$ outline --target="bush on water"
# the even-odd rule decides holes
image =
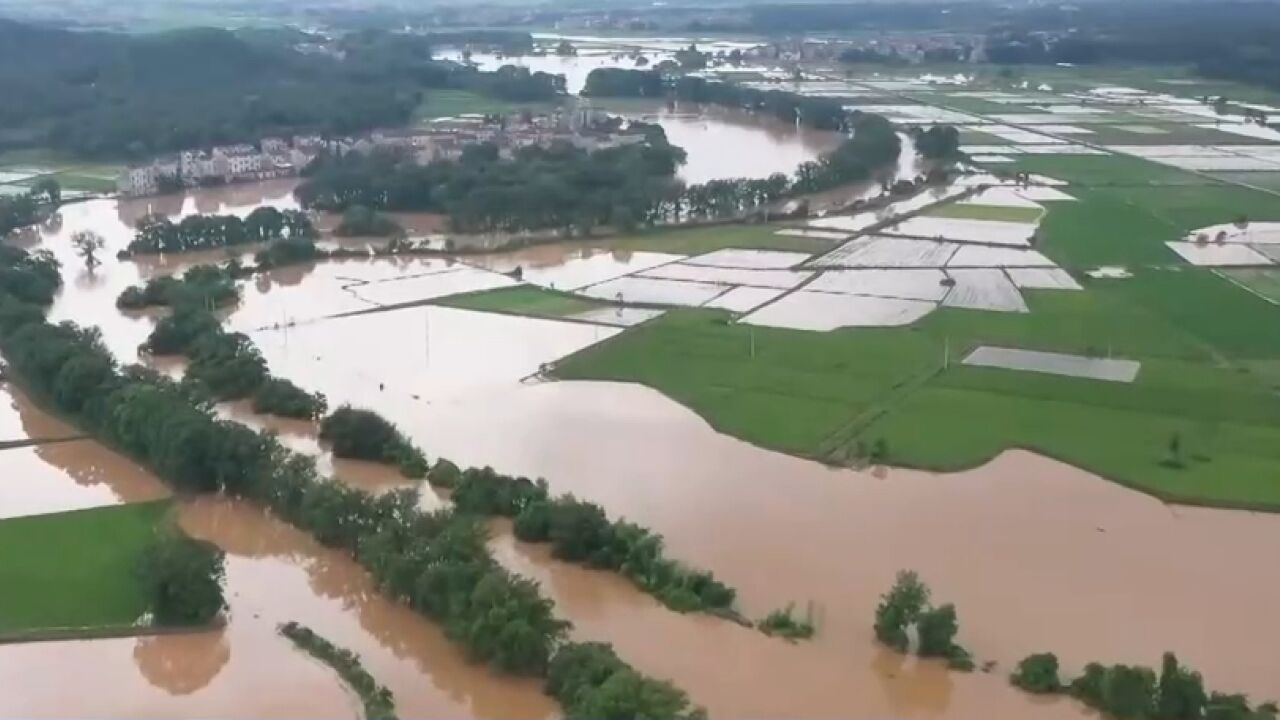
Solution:
[[[127,287],[117,299],[117,308],[134,310],[155,307],[176,307],[186,304],[206,308],[223,307],[238,301],[239,293],[235,283],[235,269],[210,265],[201,265],[190,268],[181,277],[167,276],[153,278],[143,285]]]
[[[334,455],[338,457],[387,463],[397,466],[406,477],[421,478],[427,476],[428,464],[424,455],[398,428],[375,412],[344,405],[323,419],[320,429],[320,439],[331,444]]]
[[[953,669],[968,671],[973,669],[974,663],[969,652],[953,641],[959,629],[954,606],[948,603],[934,609],[930,604],[930,590],[914,571],[900,571],[891,590],[883,595],[875,613],[874,632],[880,642],[900,652],[906,653],[909,648],[909,628],[915,626],[920,641],[918,652],[923,657],[944,657]]]
[[[789,639],[806,639],[812,637],[815,631],[811,616],[811,612],[803,619],[795,617],[793,605],[789,605],[785,608],[774,610],[756,624],[759,629],[769,635],[775,635]]]
[[[459,512],[514,518],[515,537],[526,542],[551,543],[553,557],[567,561],[619,572],[672,609],[682,612],[731,609],[736,598],[736,591],[718,580],[710,573],[691,569],[664,556],[662,537],[645,528],[622,520],[610,521],[601,506],[567,495],[551,498],[545,481],[503,475],[490,468],[469,468],[459,472],[453,463],[443,460],[437,465],[444,465],[438,474],[428,474],[428,481],[440,479],[452,488],[451,499]]]

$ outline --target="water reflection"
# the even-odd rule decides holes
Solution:
[[[84,439],[0,450],[0,518],[14,517],[130,502],[142,502],[168,497],[168,490],[144,469],[93,440]],[[38,409],[20,392],[6,384],[0,386],[0,429],[5,439],[78,437],[76,430]]]
[[[687,156],[686,163],[678,170],[678,177],[689,184],[703,183],[710,180],[736,177],[763,178],[775,173],[792,174],[801,163],[818,159],[823,154],[835,149],[844,138],[840,133],[795,126],[771,116],[751,113],[740,109],[688,103],[678,103],[650,112],[630,114],[639,119],[661,125],[671,143],[685,149]]]
[[[312,627],[337,644],[359,653],[367,669],[396,694],[398,709],[403,717],[543,718],[554,708],[536,682],[496,677],[485,667],[470,663],[439,627],[383,595],[360,566],[344,554],[323,548],[311,538],[253,506],[236,501],[204,498],[182,505],[181,524],[189,534],[217,543],[229,553],[227,579],[232,608],[230,628],[233,638],[233,664],[242,652],[253,658],[266,643],[284,642],[274,634],[274,625],[294,619]]]
[[[134,661],[142,675],[155,687],[175,696],[188,695],[209,685],[229,662],[231,654],[224,629],[220,628],[212,631],[180,635],[164,635],[138,638],[133,651]]]

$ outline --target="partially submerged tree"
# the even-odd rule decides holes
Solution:
[[[87,268],[91,270],[102,263],[97,256],[99,251],[103,249],[105,242],[103,236],[92,230],[81,230],[74,232],[71,236],[71,242],[75,249],[77,255],[83,259]]]
[[[929,597],[929,589],[921,582],[915,571],[900,571],[894,585],[882,598],[877,608],[874,628],[877,640],[901,652],[905,652],[910,644],[906,629],[916,621],[927,605]]]

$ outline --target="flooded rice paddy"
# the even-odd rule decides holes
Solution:
[[[366,283],[443,268],[446,261],[396,261],[290,268],[247,283],[246,299],[231,315],[232,326],[250,329],[275,373],[330,398],[376,409],[404,428],[431,456],[547,479],[555,492],[571,492],[665,535],[671,555],[713,572],[739,589],[743,612],[754,618],[789,603],[812,608],[820,631],[812,642],[790,644],[715,618],[674,614],[617,577],[561,564],[498,529],[491,544],[502,563],[540,580],[579,637],[609,641],[641,671],[672,680],[717,716],[1035,718],[1085,717],[1072,702],[1038,702],[1009,687],[1004,675],[1027,653],[1053,650],[1072,674],[1089,660],[1154,664],[1167,649],[1203,672],[1209,686],[1266,698],[1280,696],[1280,658],[1258,638],[1279,633],[1280,574],[1267,552],[1280,542],[1280,517],[1169,506],[1081,471],[1025,452],[1007,452],[983,468],[953,475],[838,470],[760,449],[717,433],[693,413],[649,388],[611,383],[548,383],[532,379],[542,364],[612,336],[617,329],[426,306],[331,319],[370,306],[343,287],[353,277]],[[227,549],[230,623],[212,635],[0,646],[0,715],[11,717],[128,716],[250,717],[355,716],[358,709],[330,672],[295,651],[273,632],[277,623],[297,619],[363,656],[372,675],[395,691],[402,716],[540,718],[558,712],[535,684],[499,678],[467,663],[436,627],[382,597],[355,564],[246,504],[212,498],[178,503],[184,528]],[[126,361],[149,329],[149,318],[122,318],[113,306],[119,289],[165,267],[115,261],[114,250],[130,236],[115,202],[97,201],[64,208],[61,226],[37,241],[63,258],[68,279],[53,316],[101,326],[108,345]],[[90,440],[1,452],[3,516],[162,497],[158,481]],[[870,623],[878,597],[902,568],[915,568],[960,615],[960,640],[981,661],[997,661],[994,674],[960,674],[883,651],[872,640]],[[547,248],[480,261],[489,268],[535,267],[548,284],[563,265],[565,284],[604,277],[635,259],[564,248],[560,259]],[[271,423],[288,445],[322,458],[350,482],[375,491],[404,482],[384,471],[331,463],[308,423]],[[62,436],[68,429],[11,393],[0,406],[1,439]],[[87,226],[108,236],[108,257],[87,281],[68,246],[69,233]],[[225,406],[222,413],[260,427],[269,423],[241,406]],[[82,677],[83,691],[67,695],[56,678]]]

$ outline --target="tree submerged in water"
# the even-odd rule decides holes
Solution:
[[[84,260],[86,267],[91,271],[102,263],[97,257],[99,251],[103,249],[105,242],[103,236],[92,230],[83,230],[72,233],[71,242],[75,249],[76,254]]]
[[[882,598],[876,610],[874,629],[877,639],[882,643],[900,652],[908,652],[910,645],[909,629],[914,627],[918,636],[918,654],[923,657],[944,657],[953,669],[969,671],[973,669],[973,660],[967,650],[953,642],[959,628],[955,607],[950,603],[934,608],[930,605],[930,590],[914,571],[900,571],[893,587]]]

